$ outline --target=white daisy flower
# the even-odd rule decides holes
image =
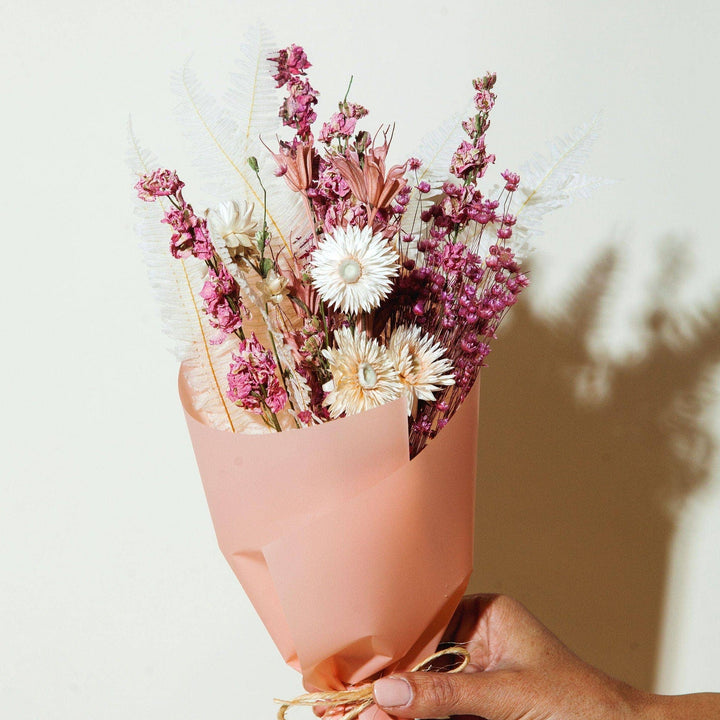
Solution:
[[[252,219],[255,204],[244,202],[231,201],[221,203],[214,209],[208,211],[207,217],[216,235],[222,237],[230,254],[234,259],[258,255],[259,253],[255,237],[257,226],[257,222]]]
[[[408,415],[412,412],[413,406],[416,400],[434,401],[435,393],[443,387],[455,384],[452,362],[445,357],[446,351],[431,335],[424,333],[419,326],[399,326],[393,331],[388,344],[388,352],[402,384],[408,401]]]
[[[391,291],[393,278],[399,274],[399,255],[381,235],[374,235],[368,226],[362,229],[352,226],[345,229],[337,228],[333,233],[325,236],[313,253],[310,265],[314,286],[323,300],[342,312],[354,314],[360,311],[367,312],[379,306]]]
[[[328,359],[333,381],[323,388],[330,391],[325,401],[329,406],[331,418],[337,418],[343,414],[350,415],[371,409],[396,399],[402,395],[403,387],[386,348],[382,346],[375,340],[358,331],[354,334],[350,327],[334,331],[335,348],[323,350],[323,355]]]

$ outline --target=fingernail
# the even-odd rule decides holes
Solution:
[[[408,681],[403,678],[397,678],[389,677],[376,680],[373,687],[374,696],[377,704],[383,707],[402,707],[408,705],[412,698],[412,689]]]

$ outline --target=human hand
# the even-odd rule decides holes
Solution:
[[[495,720],[636,720],[640,718],[663,718],[664,714],[648,714],[659,698],[635,689],[606,675],[579,659],[519,603],[505,596],[479,595],[464,598],[442,641],[465,646],[471,655],[470,665],[462,672],[455,674],[428,672],[401,673],[374,682],[375,702],[388,713],[403,718],[438,718],[452,716],[469,716]]]

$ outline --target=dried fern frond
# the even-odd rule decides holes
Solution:
[[[248,159],[253,156],[259,159],[260,176],[267,191],[268,226],[277,249],[292,255],[293,240],[307,232],[309,224],[301,198],[289,188],[284,180],[275,176],[276,162],[262,143],[264,133],[269,137],[277,128],[277,112],[280,102],[271,75],[271,68],[267,59],[274,47],[261,29],[248,32],[239,48],[240,59],[224,104],[218,103],[206,90],[187,64],[173,79],[173,87],[180,100],[178,108],[179,119],[194,152],[196,165],[204,177],[203,186],[220,201],[243,198],[262,207],[263,194],[255,175],[248,165]]]
[[[551,141],[548,156],[536,155],[520,169],[521,182],[514,198],[514,212],[518,219],[513,231],[513,243],[519,257],[527,255],[533,248],[533,241],[542,234],[542,221],[545,215],[580,198],[587,198],[596,189],[611,182],[606,179],[584,175],[581,171],[598,136],[600,116],[596,115],[591,121],[580,126],[565,136]]]
[[[257,417],[238,407],[226,399],[224,389],[234,343],[231,338],[219,345],[211,344],[210,339],[214,333],[199,303],[199,292],[206,278],[206,265],[194,258],[174,259],[169,250],[169,228],[161,223],[162,212],[168,208],[161,198],[154,203],[138,202],[136,208],[138,222],[136,227],[154,295],[160,312],[163,331],[169,339],[175,356],[184,366],[187,380],[193,392],[193,407],[214,426],[226,430],[248,432],[264,432],[269,431]],[[157,159],[141,147],[129,124],[128,130],[130,147],[128,161],[133,172],[137,175],[147,174],[159,166]]]

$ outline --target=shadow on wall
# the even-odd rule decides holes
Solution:
[[[672,320],[660,310],[651,319],[653,342],[645,358],[635,365],[615,367],[608,396],[589,402],[578,399],[575,380],[593,363],[584,346],[605,287],[587,287],[571,318],[549,324],[531,315],[521,303],[513,310],[514,322],[503,328],[482,377],[474,574],[470,584],[470,592],[504,592],[522,601],[580,656],[611,674],[641,688],[652,689],[655,678],[669,552],[674,529],[671,507],[706,478],[713,444],[698,423],[703,404],[699,386],[705,373],[720,360],[720,311],[693,339],[669,347],[660,340]],[[588,277],[608,277],[616,261],[608,256]],[[694,448],[692,462],[677,453],[681,443]]]

